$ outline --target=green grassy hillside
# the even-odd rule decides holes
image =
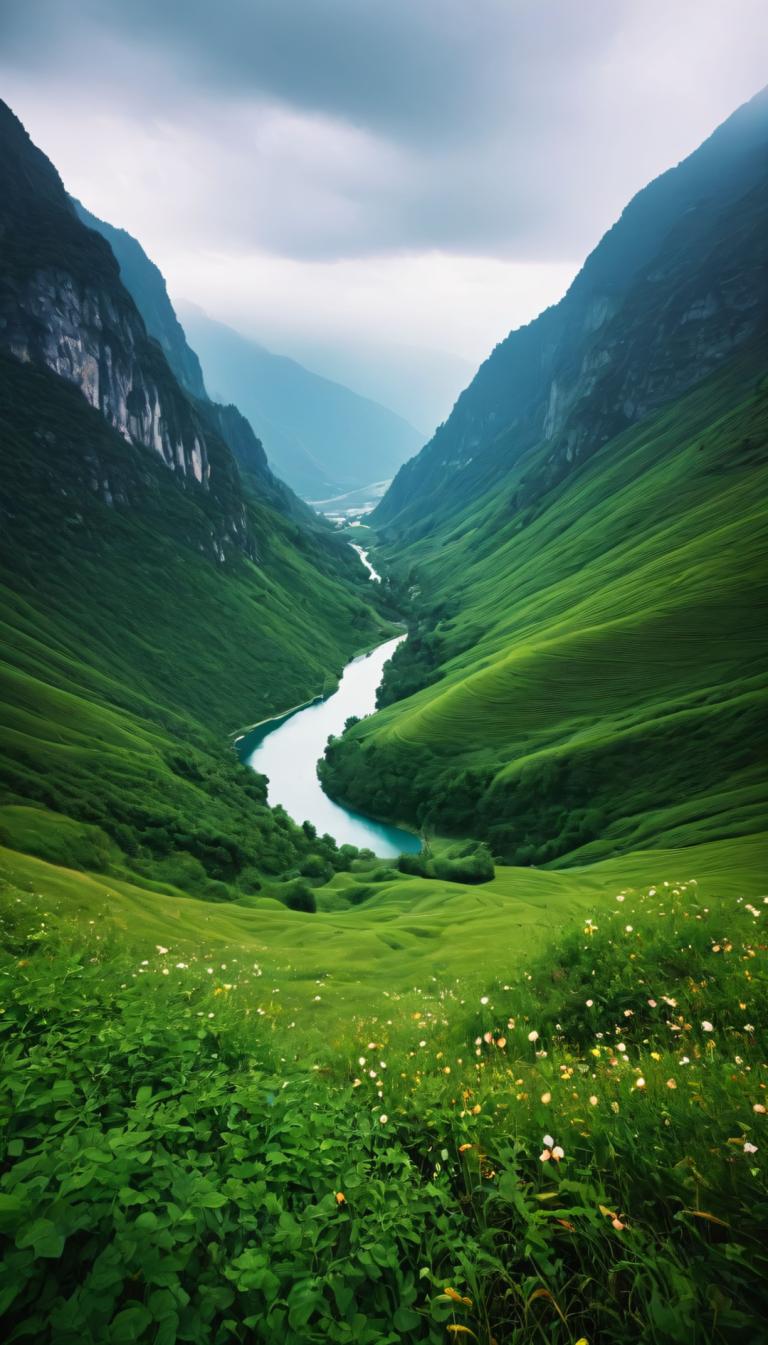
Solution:
[[[497,346],[424,451],[402,469],[370,520],[412,607],[411,640],[397,652],[380,699],[381,713],[331,746],[323,773],[327,788],[356,806],[407,819],[425,830],[483,838],[500,856],[517,863],[580,863],[645,845],[694,846],[706,839],[753,834],[765,824],[765,792],[759,768],[766,744],[765,666],[766,518],[768,219],[768,93],[764,90],[736,112],[693,154],[638,193],[595,249],[561,301]]]
[[[60,815],[101,828],[104,862],[127,863],[160,879],[182,878],[196,890],[235,880],[258,885],[258,871],[290,870],[312,847],[300,829],[265,809],[265,783],[237,763],[229,741],[237,729],[331,687],[345,660],[383,634],[384,625],[368,605],[365,577],[348,548],[250,498],[248,524],[256,545],[256,560],[235,552],[223,563],[209,555],[209,496],[184,492],[152,452],[126,444],[79,395],[55,376],[3,359],[0,365],[0,420],[4,512],[0,560],[0,617],[3,633],[0,747],[4,803],[40,806],[34,851],[58,857]],[[89,485],[95,459],[112,484],[116,502],[110,507]],[[11,813],[2,824],[7,841],[18,840]]]
[[[312,916],[289,910],[274,897],[256,894],[229,903],[213,903],[118,876],[78,870],[63,854],[57,865],[6,847],[0,853],[3,912],[11,920],[14,903],[25,908],[15,914],[25,922],[29,904],[53,928],[79,935],[90,927],[125,950],[148,957],[159,943],[187,961],[234,957],[238,963],[256,960],[265,978],[265,997],[278,985],[280,998],[269,1008],[272,1021],[283,1024],[298,1013],[302,1021],[294,1029],[307,1047],[316,1050],[325,1034],[348,1038],[355,1018],[366,1012],[370,994],[407,1000],[432,978],[479,988],[518,972],[576,922],[592,917],[598,922],[619,891],[640,890],[656,883],[698,881],[701,899],[717,903],[760,897],[764,886],[764,835],[745,840],[713,842],[685,856],[674,850],[651,850],[562,871],[499,867],[492,882],[478,886],[405,877],[387,869],[374,878],[362,859],[317,890],[318,911]],[[17,835],[29,844],[36,810],[28,809],[12,823]],[[0,825],[6,822],[9,809],[1,810]]]
[[[760,352],[750,352],[663,412],[606,444],[558,485],[519,508],[527,477],[538,471],[536,456],[510,471],[502,492],[494,488],[454,526],[446,525],[396,553],[400,571],[416,588],[416,639],[395,655],[385,690],[386,707],[330,748],[324,776],[330,790],[381,815],[397,813],[426,828],[479,835],[515,862],[547,862],[566,855],[575,863],[643,845],[691,845],[704,839],[748,834],[760,828],[766,798],[758,764],[765,741],[765,626],[757,619],[766,599],[765,445],[768,439],[768,389]]]

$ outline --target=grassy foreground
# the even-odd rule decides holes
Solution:
[[[766,1311],[768,1192],[764,1159],[766,974],[759,844],[725,842],[682,853],[649,852],[570,871],[503,870],[479,889],[382,873],[361,902],[349,905],[357,875],[342,872],[318,892],[318,914],[297,914],[264,897],[216,906],[3,852],[2,1177],[0,1181],[1,1307],[8,1340],[121,1342],[328,1341],[368,1343],[465,1339],[484,1342],[754,1342]]]

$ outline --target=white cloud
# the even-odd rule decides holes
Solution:
[[[758,0],[434,0],[219,0],[81,0],[36,0],[36,4],[5,6],[0,17],[0,72],[5,96],[86,207],[137,236],[180,293],[219,317],[286,348],[369,349],[373,376],[377,348],[442,351],[477,363],[507,331],[559,297],[573,271],[637,189],[690,151],[764,80],[768,6]]]
[[[524,264],[484,257],[466,257],[436,252],[333,261],[283,259],[263,253],[237,256],[191,251],[175,254],[166,275],[173,293],[193,299],[209,312],[267,344],[289,345],[301,334],[308,340],[368,339],[373,332],[382,344],[402,341],[409,346],[442,349],[477,364],[512,327],[531,320],[544,307],[560,298],[573,275],[573,265],[554,263]]]

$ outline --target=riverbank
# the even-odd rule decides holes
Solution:
[[[337,689],[330,697],[318,699],[306,706],[289,712],[246,735],[237,745],[238,754],[251,768],[267,777],[270,805],[280,804],[296,822],[310,822],[320,834],[331,834],[339,844],[349,844],[368,849],[385,858],[392,858],[403,852],[418,853],[422,841],[413,833],[352,810],[333,800],[323,791],[316,771],[329,737],[340,737],[349,718],[360,719],[373,712],[384,665],[407,635],[401,632],[369,652],[351,660],[344,669]]]
[[[243,759],[243,745],[248,738],[271,725],[275,728],[282,722],[300,711],[327,700],[337,692],[344,669],[336,678],[332,690],[319,692],[314,696],[294,706],[258,721],[248,727],[236,729],[228,735],[240,758]],[[351,661],[367,656],[386,642],[379,640],[363,648],[355,653]],[[387,638],[391,639],[398,635],[407,636],[406,623],[388,622],[392,632]]]
[[[376,710],[376,694],[382,678],[384,665],[408,634],[404,628],[383,641],[354,656],[343,669],[334,689],[266,718],[233,735],[233,745],[241,762],[267,778],[270,805],[280,804],[297,823],[310,823],[322,834],[332,835],[338,843],[369,849],[385,858],[407,853],[419,853],[422,840],[409,829],[351,809],[327,796],[318,777],[318,766],[329,738],[341,736],[349,719],[362,719]],[[382,578],[369,559],[368,551],[355,543],[349,543],[368,572],[370,581],[381,584]]]

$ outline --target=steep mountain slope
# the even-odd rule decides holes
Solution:
[[[239,412],[196,402],[180,387],[124,287],[108,245],[78,221],[54,170],[7,108],[0,111],[0,311],[0,398],[2,539],[0,589],[3,635],[0,747],[4,782],[1,826],[6,839],[35,834],[38,853],[50,853],[65,835],[72,853],[155,874],[180,865],[203,890],[211,880],[256,882],[256,870],[288,868],[311,846],[308,836],[264,807],[264,784],[238,766],[227,744],[226,733],[323,690],[352,652],[377,638],[382,624],[368,605],[365,573],[350,550],[327,530],[296,518],[288,495],[256,452],[247,490],[216,422],[219,417],[258,444]]]
[[[86,227],[100,234],[108,243],[118,263],[122,282],[132,297],[142,317],[148,333],[159,342],[174,374],[183,387],[195,397],[202,399],[206,397],[202,372],[197,355],[190,347],[169,298],[164,277],[135,238],[123,229],[115,227],[97,218],[79,201],[72,197],[72,203],[79,217]]]
[[[258,429],[273,467],[303,498],[321,500],[376,481],[389,479],[424,440],[418,431],[394,413],[340,385],[310,372],[295,361],[272,353],[229,328],[208,318],[197,308],[186,304],[181,310],[184,327],[199,354],[210,393],[236,403]]]
[[[270,463],[279,476],[304,497],[321,499],[391,477],[404,460],[420,446],[423,437],[396,414],[336,383],[313,374],[294,361],[275,355],[221,324],[213,322],[198,309],[188,304],[184,309],[184,322],[202,353],[215,392],[244,411],[266,443]],[[121,278],[140,311],[148,332],[159,342],[178,381],[197,400],[208,400],[199,359],[189,344],[169,297],[163,275],[131,234],[100,220],[76,200],[72,202],[82,222],[108,241],[118,262]],[[221,424],[221,414],[215,413],[219,427],[241,466],[250,474],[253,449],[236,425]]]
[[[413,637],[393,661],[380,713],[332,747],[325,770],[327,786],[355,804],[442,830],[476,833],[517,863],[595,857],[641,844],[683,845],[760,830],[766,798],[757,765],[766,737],[765,630],[758,617],[766,598],[766,519],[768,216],[768,102],[764,96],[742,110],[685,164],[639,197],[593,255],[565,301],[497,350],[435,441],[400,474],[375,516],[406,581],[417,588]],[[603,313],[609,297],[612,313],[595,331],[593,302]]]
[[[0,103],[0,171],[4,189],[0,205],[0,236],[3,262],[0,277],[0,347],[22,361],[40,364],[76,385],[125,440],[152,449],[182,482],[210,493],[217,506],[212,512],[219,524],[212,546],[220,554],[225,542],[248,550],[242,489],[233,459],[205,413],[180,387],[157,343],[149,337],[136,305],[120,281],[119,269],[107,242],[80,223],[49,160],[32,145],[22,126],[5,105]],[[276,501],[282,492],[262,455],[251,463],[264,496]],[[101,483],[105,499],[112,493],[109,481]]]
[[[563,300],[499,345],[458,400],[451,416],[421,453],[402,469],[376,513],[379,523],[395,524],[398,534],[414,536],[462,509],[504,477],[510,466],[541,443],[550,447],[537,479],[549,482],[603,443],[706,376],[765,323],[765,271],[764,220],[768,139],[768,88],[732,116],[688,159],[656,180],[636,196],[587,261]]]
[[[190,347],[171,303],[163,276],[138,242],[128,233],[98,219],[72,197],[72,204],[85,226],[108,241],[118,263],[121,281],[135,302],[149,335],[160,344],[176,380],[186,391],[196,407],[201,422],[223,440],[231,451],[246,482],[263,498],[267,498],[283,512],[310,522],[312,514],[287,487],[272,474],[263,445],[242,413],[233,405],[222,405],[209,400],[204,384],[198,357]]]

